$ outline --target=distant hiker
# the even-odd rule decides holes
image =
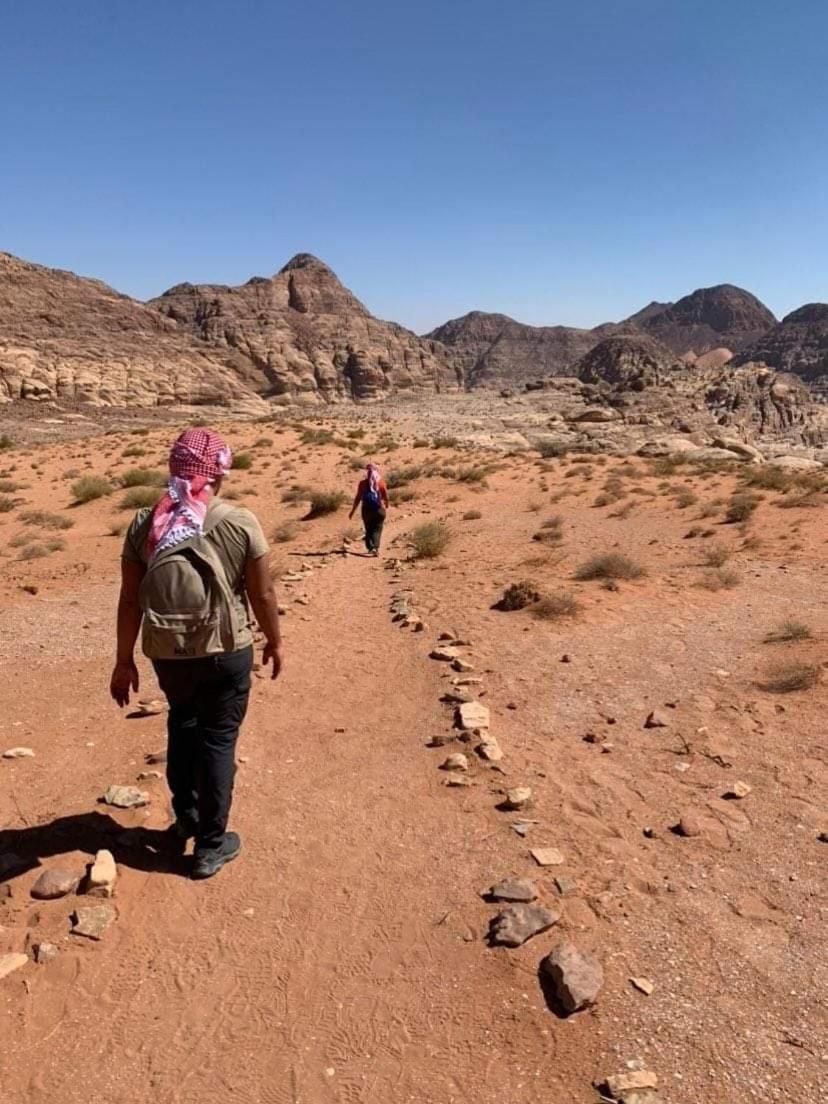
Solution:
[[[223,478],[231,467],[231,451],[219,435],[207,429],[187,429],[170,449],[168,490],[154,508],[140,510],[127,531],[122,554],[122,578],[117,617],[117,655],[109,692],[120,707],[129,704],[130,690],[138,692],[138,673],[132,654],[141,625],[143,652],[152,660],[159,684],[169,702],[167,774],[176,821],[168,830],[169,844],[183,854],[187,839],[195,837],[192,877],[209,878],[240,853],[240,836],[225,830],[232,800],[236,742],[249,700],[254,644],[247,599],[266,638],[262,662],[272,664],[272,679],[279,675],[282,663],[278,607],[268,567],[268,546],[257,518],[248,510],[224,503],[218,498]]]
[[[353,505],[348,518],[352,518],[358,506],[362,505],[362,516],[365,532],[364,540],[368,552],[378,557],[383,527],[389,503],[387,488],[376,465],[370,462],[367,466],[366,476],[359,482]]]

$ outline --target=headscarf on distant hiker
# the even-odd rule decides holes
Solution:
[[[147,552],[150,560],[163,551],[202,533],[213,484],[227,474],[231,467],[232,455],[230,448],[218,434],[208,429],[194,428],[182,433],[172,447],[169,459],[170,475],[166,492],[154,509],[147,541]]]
[[[381,475],[380,470],[376,464],[372,463],[367,463],[367,490],[379,500],[380,491]]]

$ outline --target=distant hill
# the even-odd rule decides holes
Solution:
[[[738,351],[753,343],[776,324],[776,318],[762,302],[749,292],[728,283],[697,290],[674,303],[661,305],[652,303],[626,320],[624,325],[638,327],[680,356],[690,353],[700,355],[718,347]]]
[[[762,362],[771,367],[794,374],[804,381],[816,385],[820,391],[828,391],[828,303],[811,303],[793,311],[741,352],[735,359],[735,363]]]

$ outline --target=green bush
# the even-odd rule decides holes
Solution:
[[[84,504],[111,494],[114,489],[106,478],[94,476],[85,476],[72,483],[71,490],[74,501],[78,504]]]
[[[233,470],[248,470],[252,467],[253,461],[253,457],[251,453],[242,451],[234,454],[232,460],[231,466]]]
[[[10,436],[4,433],[5,434],[0,435],[0,451],[4,451],[9,449],[13,447],[14,442]]]
[[[331,514],[337,511],[345,504],[348,496],[340,491],[313,491],[310,496],[310,507],[307,517],[311,519]]]
[[[535,585],[531,582],[524,580],[510,585],[505,589],[501,598],[495,605],[497,609],[507,612],[520,610],[538,601],[541,596]]]
[[[10,496],[4,495],[0,495],[0,513],[7,513],[12,511],[16,505],[16,500]]]
[[[451,533],[448,527],[442,521],[432,521],[423,524],[414,529],[410,535],[409,540],[412,547],[414,559],[430,559],[438,557],[445,551],[451,540]]]
[[[157,486],[163,486],[167,481],[167,477],[164,472],[156,469],[134,468],[126,471],[119,477],[122,487]]]
[[[121,500],[119,505],[122,510],[130,509],[135,510],[144,508],[154,506],[161,496],[158,489],[150,487],[137,486],[128,490]]]
[[[127,447],[121,454],[125,458],[145,456],[148,450],[138,444],[134,444]]]
[[[584,581],[601,579],[618,580],[632,580],[640,578],[646,574],[646,570],[626,556],[619,553],[607,553],[590,558],[576,570],[575,578]]]

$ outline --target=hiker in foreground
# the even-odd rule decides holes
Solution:
[[[232,798],[236,741],[248,706],[253,656],[253,639],[248,600],[266,640],[262,662],[272,665],[272,679],[279,675],[282,663],[277,601],[268,568],[268,546],[257,518],[249,511],[220,501],[221,482],[231,467],[231,451],[219,435],[207,429],[189,429],[171,447],[168,490],[154,508],[140,510],[127,531],[122,554],[122,578],[117,617],[117,656],[109,691],[119,706],[129,705],[130,691],[138,692],[139,680],[133,650],[141,626],[143,652],[151,659],[161,688],[169,701],[167,775],[176,821],[168,830],[169,844],[183,854],[188,839],[195,837],[192,877],[209,878],[240,853],[240,836],[226,829]]]
[[[358,506],[362,504],[362,516],[365,532],[364,540],[368,553],[378,557],[383,527],[389,503],[387,488],[376,465],[368,463],[366,475],[359,483],[353,505],[348,518],[352,518]]]

